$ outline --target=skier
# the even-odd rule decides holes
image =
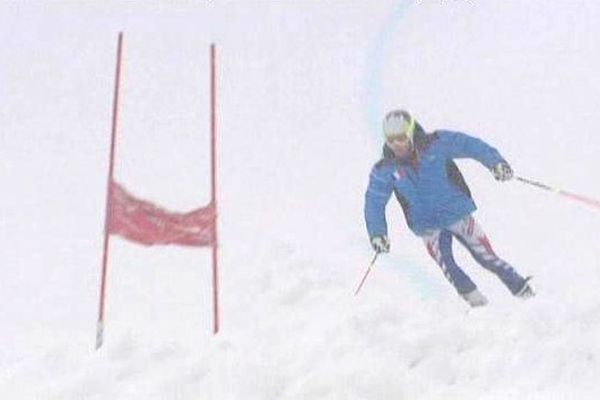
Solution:
[[[454,237],[466,248],[481,266],[495,274],[514,295],[521,298],[529,298],[535,294],[528,282],[529,278],[524,278],[510,265],[495,254],[487,237],[472,215],[476,208],[469,189],[453,159],[470,158],[477,160],[492,172],[497,181],[508,181],[514,176],[510,166],[497,150],[481,140],[463,133],[444,130],[426,133],[420,125],[406,110],[396,110],[388,113],[383,122],[384,138],[383,157],[372,169],[366,194],[364,211],[367,229],[373,249],[378,253],[388,253],[390,248],[385,213],[386,205],[393,192],[402,207],[407,223],[412,232],[422,238],[429,253],[441,268],[444,274],[460,295],[472,307],[487,305],[487,299],[468,276],[455,261],[452,251],[452,242]]]

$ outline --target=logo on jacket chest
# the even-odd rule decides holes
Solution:
[[[406,172],[404,167],[398,167],[394,173],[393,174],[394,177],[397,181],[406,177]]]

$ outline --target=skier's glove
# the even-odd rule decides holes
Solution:
[[[505,162],[501,162],[496,165],[492,171],[493,174],[495,179],[499,181],[507,181],[513,178],[513,171],[509,164]]]
[[[371,240],[371,244],[374,251],[378,253],[388,253],[390,249],[390,244],[388,239],[386,235],[382,235],[380,236],[374,236]]]

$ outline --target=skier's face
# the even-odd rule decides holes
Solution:
[[[396,157],[403,157],[407,155],[410,151],[411,146],[410,141],[407,135],[402,134],[400,135],[396,135],[388,137],[386,141],[387,145],[393,152]]]

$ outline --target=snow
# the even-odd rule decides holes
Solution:
[[[429,258],[420,240],[409,233],[399,209],[392,201],[388,208],[392,253],[380,258],[358,297],[352,295],[372,256],[364,228],[362,205],[368,174],[381,146],[380,120],[388,109],[407,106],[427,129],[444,128],[463,130],[494,144],[509,160],[518,175],[600,199],[598,183],[600,59],[596,42],[600,5],[593,1],[380,1],[374,2],[156,2],[146,3],[4,2],[0,4],[0,127],[0,179],[4,191],[0,199],[0,392],[5,399],[565,399],[596,399],[600,391],[600,280],[595,233],[600,227],[599,210],[518,182],[498,183],[474,161],[458,161],[479,206],[476,216],[498,252],[525,275],[533,274],[538,296],[527,303],[513,298],[497,279],[476,265],[461,248],[456,256],[490,301],[488,308],[469,310]],[[221,332],[213,337],[209,249],[147,248],[112,238],[104,348],[94,351],[117,32],[123,30],[125,43],[116,176],[133,193],[174,210],[189,210],[209,200],[209,44],[217,43],[221,265]]]

